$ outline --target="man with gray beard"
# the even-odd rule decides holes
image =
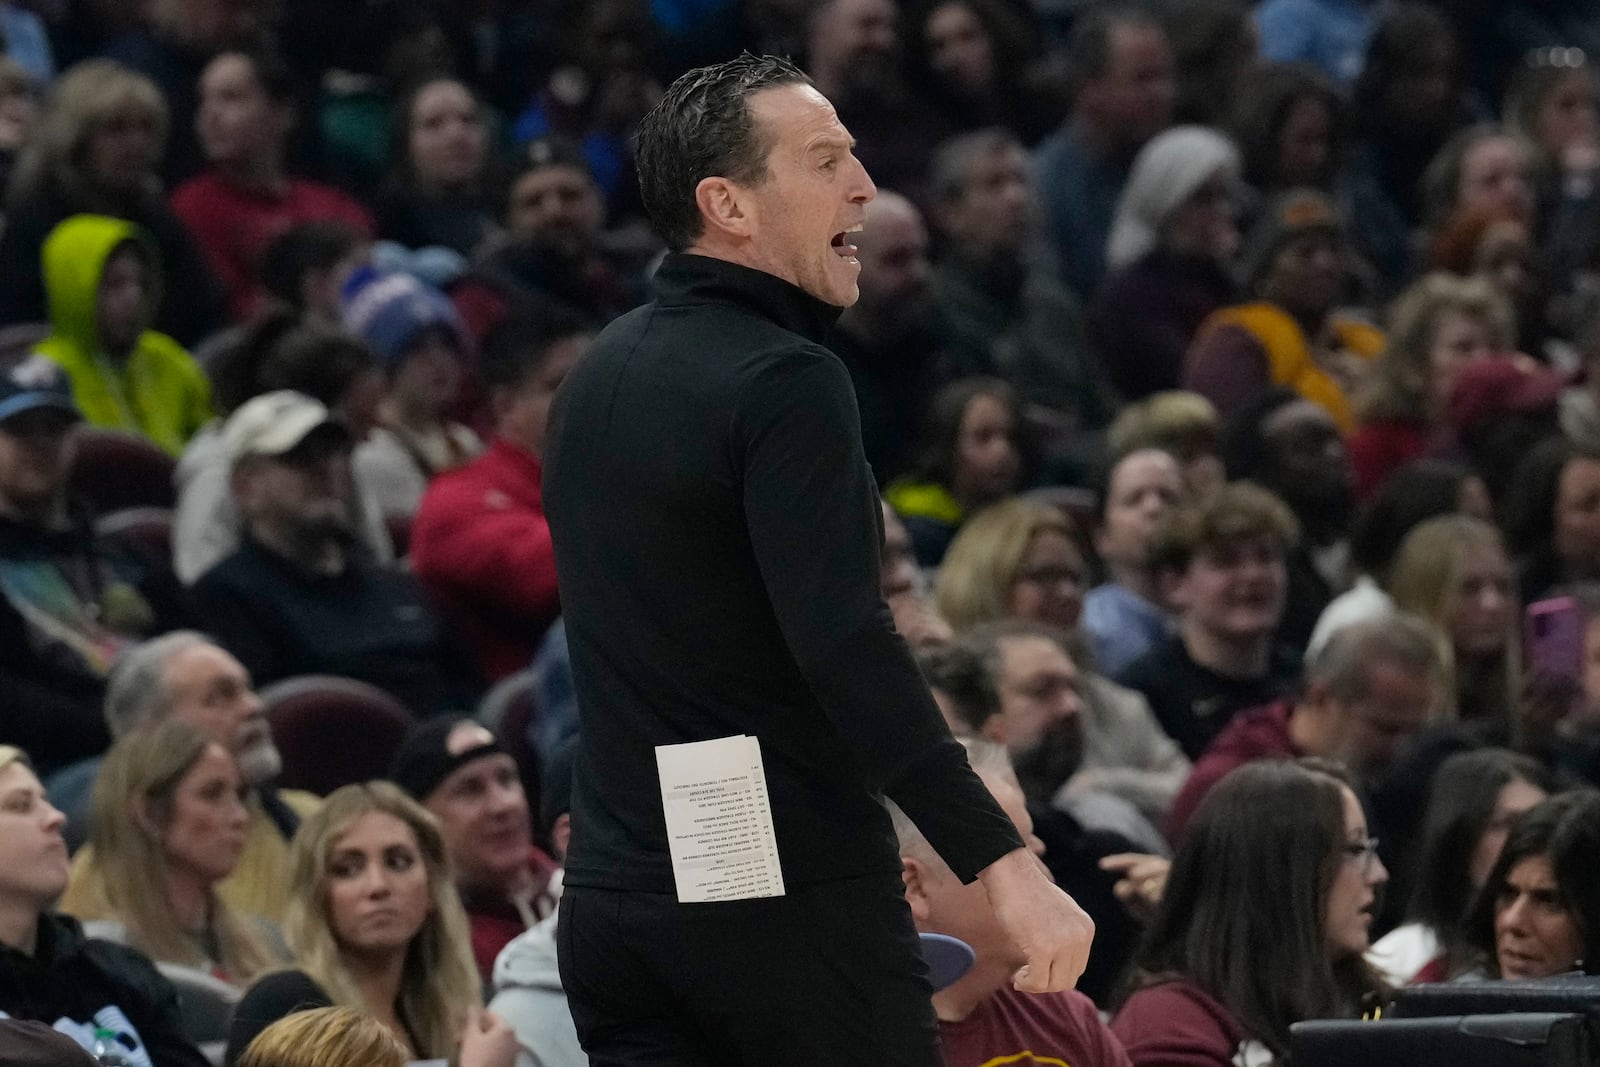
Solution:
[[[104,713],[113,740],[175,718],[197,728],[232,752],[251,793],[247,801],[249,816],[245,848],[233,875],[219,886],[223,899],[242,913],[280,920],[288,899],[289,845],[302,819],[319,804],[313,795],[271,787],[283,766],[260,701],[242,664],[201,632],[183,630],[163,635],[128,650],[109,676]],[[91,793],[102,758],[98,757],[67,767],[49,780],[48,791],[53,803],[68,816],[68,841],[86,839]],[[86,846],[75,855],[70,891],[61,903],[62,910],[79,916],[104,912],[92,847]]]

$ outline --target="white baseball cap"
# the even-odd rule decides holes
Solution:
[[[254,397],[234,411],[222,429],[222,446],[232,464],[248,456],[280,456],[294,449],[313,432],[326,427],[349,439],[351,434],[345,424],[319,401],[296,391],[280,390]]]

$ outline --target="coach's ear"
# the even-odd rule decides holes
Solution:
[[[695,194],[697,204],[706,228],[721,237],[738,239],[749,238],[754,230],[753,198],[745,195],[746,188],[734,180],[719,176],[702,178],[696,187]]]

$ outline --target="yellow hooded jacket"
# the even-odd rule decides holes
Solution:
[[[158,263],[155,247],[135,224],[106,216],[78,215],[65,220],[50,233],[43,245],[42,268],[52,332],[35,349],[62,367],[70,379],[75,401],[91,425],[141,434],[176,456],[189,439],[212,416],[209,381],[189,354],[169,336],[147,329],[138,339],[125,360],[114,360],[101,345],[97,307],[101,280],[112,253],[125,242],[137,242],[147,251],[147,262]]]

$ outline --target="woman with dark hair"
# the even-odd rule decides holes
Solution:
[[[1438,229],[1459,210],[1490,209],[1531,226],[1536,222],[1538,204],[1534,189],[1533,146],[1520,136],[1492,123],[1481,123],[1458,131],[1445,143],[1421,175],[1425,222],[1430,232]]]
[[[1229,131],[1242,156],[1244,181],[1261,196],[1270,196],[1294,187],[1311,187],[1331,193],[1343,154],[1346,119],[1345,105],[1335,89],[1315,68],[1296,64],[1262,63],[1243,73],[1228,124]]]
[[[1365,998],[1381,990],[1381,982],[1364,959],[1377,891],[1388,878],[1359,801],[1332,765],[1263,760],[1234,770],[1211,790],[1193,817],[1175,855],[1161,900],[1136,959],[1135,987],[1111,1023],[1135,1067],[1177,1064],[1229,1067],[1287,1055],[1290,1025],[1301,1020],[1356,1017]]]
[[[1573,446],[1563,439],[1555,438],[1543,441],[1521,459],[1502,506],[1508,545],[1518,563],[1520,587],[1528,603],[1548,596],[1552,590],[1570,582],[1600,579],[1600,454]]]
[[[928,0],[915,6],[906,18],[906,39],[913,78],[921,85],[924,95],[960,132],[1000,126],[1010,129],[1027,147],[1036,144],[1058,126],[1068,110],[1065,89],[1038,60],[1037,49],[1017,6],[994,0]]]
[[[225,51],[208,62],[200,79],[200,109],[196,125],[209,167],[174,190],[170,204],[200,245],[227,291],[232,315],[243,321],[257,308],[262,297],[256,274],[257,262],[273,237],[297,223],[318,220],[340,221],[367,236],[373,228],[366,210],[337,189],[289,174],[287,150],[298,114],[297,83],[285,60],[269,52]]]
[[[1017,491],[1023,483],[1025,459],[1023,413],[1019,397],[1011,386],[997,378],[973,377],[952,382],[937,393],[931,403],[919,457],[911,473],[891,484],[884,495],[909,530],[920,566],[937,567],[957,530],[971,513]]]
[[[1471,928],[1475,947],[1489,976],[1507,979],[1542,978],[1570,972],[1600,973],[1600,793],[1586,789],[1553,796],[1526,813],[1511,829],[1499,857],[1474,905]]]
[[[1424,223],[1421,177],[1450,135],[1467,121],[1461,47],[1452,25],[1432,6],[1420,3],[1403,3],[1387,8],[1369,44],[1364,69],[1354,85],[1350,111],[1356,122],[1355,141],[1342,190],[1342,213],[1350,221],[1357,248],[1378,273],[1380,296],[1392,292],[1407,278],[1415,258],[1414,232]]]
[[[1421,829],[1421,845],[1406,881],[1413,884],[1405,922],[1375,944],[1366,957],[1395,985],[1449,980],[1463,972],[1471,963],[1469,911],[1473,898],[1486,882],[1517,819],[1545,799],[1552,785],[1546,771],[1535,759],[1498,747],[1458,753],[1445,761],[1434,776]]]
[[[454,77],[435,77],[418,84],[397,105],[394,124],[395,159],[387,182],[379,194],[375,208],[379,237],[413,249],[445,247],[470,260],[496,231],[497,186],[492,141],[484,106],[470,87]]]

